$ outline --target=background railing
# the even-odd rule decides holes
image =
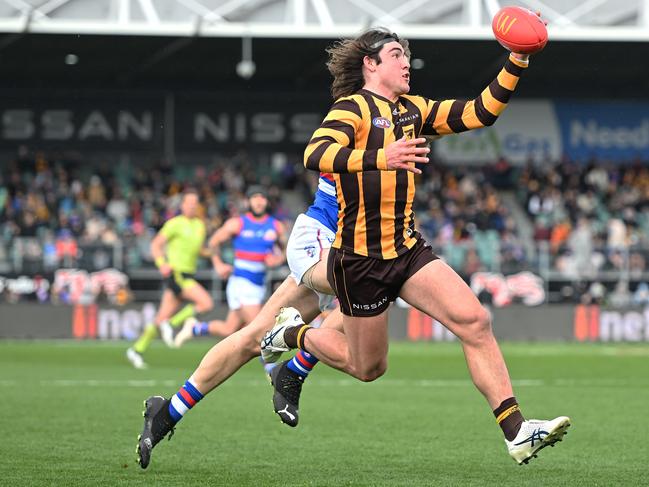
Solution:
[[[639,286],[646,286],[649,281],[649,246],[637,245],[622,247],[593,247],[578,249],[566,247],[552,248],[548,242],[537,242],[529,252],[501,241],[496,232],[487,231],[470,240],[433,246],[436,253],[441,256],[468,282],[475,272],[487,272],[508,275],[528,271],[542,278],[547,302],[601,302],[612,298],[623,303],[631,299]],[[131,287],[137,299],[158,299],[160,287],[160,277],[150,258],[147,239],[127,238],[111,244],[87,243],[58,247],[52,242],[43,242],[37,238],[19,237],[12,239],[11,244],[0,249],[0,275],[13,276],[51,275],[59,268],[80,269],[90,273],[109,268],[119,269],[128,275]],[[212,270],[208,260],[202,259],[196,277],[219,299],[224,296],[224,284]],[[290,273],[286,265],[269,271],[269,286],[284,279]],[[223,255],[227,261],[230,250],[226,249]]]

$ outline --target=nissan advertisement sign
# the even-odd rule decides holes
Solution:
[[[326,96],[312,97],[287,93],[275,95],[271,98],[258,93],[124,93],[97,92],[96,93],[61,93],[40,96],[5,94],[0,112],[0,148],[14,150],[19,143],[44,148],[58,148],[120,152],[129,150],[158,152],[171,151],[186,153],[219,150],[302,150],[332,103]],[[576,160],[587,160],[594,157],[616,160],[649,159],[649,103],[612,102],[599,103],[565,100],[524,100],[515,99],[500,117],[496,125],[459,135],[449,135],[433,143],[437,159],[450,163],[485,164],[504,157],[514,164],[524,164],[531,160],[539,161],[558,160],[565,154]]]
[[[318,127],[330,104],[329,100],[297,99],[290,95],[257,98],[253,95],[238,98],[234,95],[141,95],[137,97],[106,94],[82,95],[75,94],[67,96],[6,96],[0,109],[0,148],[15,149],[16,145],[25,144],[45,148],[63,148],[67,150],[102,151],[143,151],[160,152],[164,149],[185,152],[207,151],[223,149],[251,148],[251,144],[262,149],[304,148],[314,130]]]

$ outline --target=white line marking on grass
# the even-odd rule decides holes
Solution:
[[[131,387],[135,388],[164,387],[174,387],[179,385],[182,381],[150,379],[146,380],[111,380],[89,379],[53,379],[53,380],[40,380],[40,386],[65,387]],[[431,387],[435,388],[452,387],[463,387],[474,386],[470,380],[459,379],[455,380],[433,379],[410,380],[406,379],[381,379],[376,384],[395,387]],[[337,386],[347,387],[357,385],[359,381],[351,378],[334,380],[328,379],[317,379],[317,385],[326,387]],[[220,386],[243,386],[247,387],[268,386],[268,381],[260,379],[259,380],[233,381],[224,383]],[[545,381],[533,379],[514,380],[512,385],[537,387],[546,385]],[[0,381],[0,385],[14,386],[16,381]]]
[[[37,382],[41,387],[111,387],[146,388],[161,387],[174,389],[182,385],[183,380],[165,379],[125,379],[121,380],[111,379],[44,379]],[[632,387],[649,386],[649,381],[640,379],[603,378],[599,379],[575,379],[558,378],[550,380],[532,379],[519,379],[511,381],[514,387],[543,387],[547,386],[562,387]],[[467,379],[392,379],[384,378],[369,387],[385,386],[387,387],[436,388],[473,387],[472,381]],[[361,382],[352,378],[334,379],[322,379],[318,378],[313,381],[319,386],[326,387],[350,387],[359,385]],[[268,381],[263,379],[241,380],[237,379],[223,383],[220,387],[268,387]],[[25,386],[25,382],[8,379],[0,379],[0,387],[13,387],[20,384]]]
[[[152,387],[161,386],[168,387],[177,386],[181,381],[167,380],[108,380],[86,379],[55,379],[53,380],[41,380],[40,383],[42,386],[65,387],[145,387]]]

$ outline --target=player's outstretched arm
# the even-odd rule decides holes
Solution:
[[[446,100],[439,102],[428,102],[430,110],[423,134],[430,136],[458,133],[494,124],[499,115],[504,111],[523,71],[528,66],[529,54],[511,52],[509,57],[499,74],[479,96],[473,100],[468,101],[454,100]],[[537,17],[541,16],[541,12],[536,12]]]
[[[459,100],[451,99],[439,101],[428,101],[429,112],[422,134],[427,135],[444,135],[464,132],[470,130],[492,125],[496,122],[497,118],[506,108],[510,98],[515,89],[522,74],[528,65],[528,54],[510,53],[509,57],[495,79],[473,100]]]
[[[527,39],[523,43],[526,47],[520,50],[527,53],[511,52],[509,57],[499,74],[479,96],[473,100],[468,101],[454,100],[446,100],[439,102],[428,101],[428,114],[422,135],[433,136],[457,133],[494,124],[499,115],[504,111],[523,71],[528,66],[529,52],[537,52],[544,47],[547,40],[547,32],[545,32],[545,41],[537,46],[530,46]],[[503,33],[496,25],[498,19],[494,18],[494,32],[499,43],[515,52],[518,40],[517,36],[513,39],[505,39],[508,30]],[[537,10],[535,21],[531,30],[534,39],[540,42],[538,24],[542,12]],[[521,9],[517,7],[506,7],[502,10],[518,9],[527,13],[526,9]]]

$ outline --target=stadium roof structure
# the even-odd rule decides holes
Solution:
[[[548,21],[551,39],[575,41],[649,41],[649,0],[525,0],[521,1],[485,0],[0,0],[0,33],[80,34],[193,37],[307,38],[333,38],[355,34],[365,28],[376,25],[385,25],[412,39],[438,39],[461,40],[491,39],[490,20],[501,6],[515,4],[541,11]]]
[[[464,97],[483,88],[504,61],[505,51],[495,40],[489,24],[491,13],[512,0],[0,0],[0,86],[5,94],[22,90],[111,90],[237,92],[242,91],[327,94],[331,78],[326,67],[326,49],[337,38],[354,35],[371,25],[385,25],[411,41],[413,78],[412,92],[429,93],[431,88],[443,96]],[[645,62],[649,28],[647,24],[649,0],[524,0],[517,3],[543,12],[550,23],[550,45],[533,60],[534,72],[517,91],[523,97],[644,98],[649,90],[649,65]]]

